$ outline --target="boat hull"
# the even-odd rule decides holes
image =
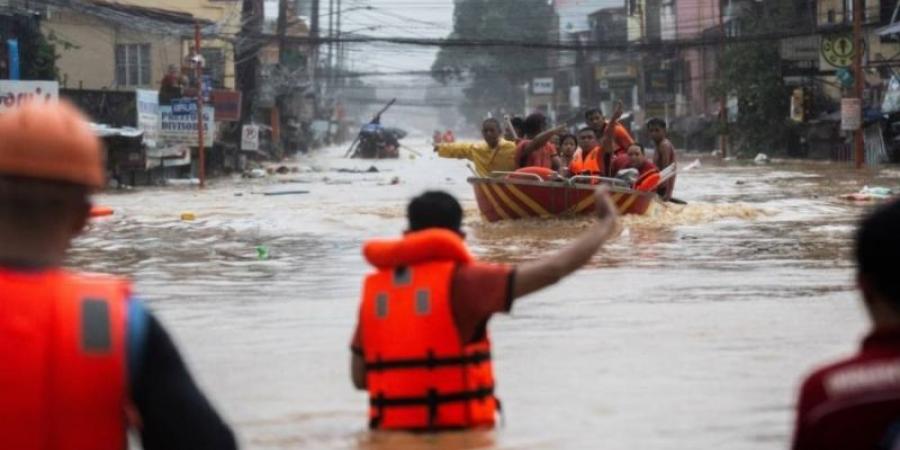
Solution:
[[[596,186],[588,184],[570,183],[561,181],[545,182],[515,179],[471,177],[467,180],[473,186],[478,206],[483,216],[490,222],[531,218],[561,218],[592,214],[596,210],[593,196]],[[648,193],[620,187],[609,187],[610,194],[620,214],[646,215],[657,201],[655,193]]]

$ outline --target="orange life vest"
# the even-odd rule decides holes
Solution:
[[[505,177],[508,179],[521,179],[528,180],[528,178],[514,175],[515,173],[526,174],[532,174],[540,176],[544,181],[548,181],[552,180],[558,176],[558,173],[550,168],[539,166],[530,166],[517,169],[513,174],[509,174]]]
[[[0,400],[0,433],[4,448],[23,450],[109,450],[126,448],[126,412],[127,398],[125,337],[127,305],[130,287],[126,281],[104,276],[78,275],[59,270],[35,273],[0,270]]]
[[[602,157],[602,148],[598,146],[589,152],[587,157],[583,157],[583,152],[580,148],[573,156],[573,158],[569,168],[572,175],[602,176],[604,165]],[[592,180],[592,183],[596,183],[596,180]]]
[[[364,247],[364,256],[378,271],[366,277],[360,314],[363,354],[366,367],[366,379],[370,400],[370,428],[405,430],[426,430],[457,429],[494,426],[498,402],[493,394],[494,384],[490,353],[490,343],[487,337],[472,343],[463,343],[455,324],[450,303],[450,288],[455,267],[474,261],[457,234],[444,229],[430,229],[408,234],[400,240],[370,241]]]
[[[648,192],[654,191],[657,187],[661,178],[660,177],[658,168],[653,167],[640,175],[635,182],[634,188],[639,191]]]

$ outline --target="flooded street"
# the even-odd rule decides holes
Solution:
[[[560,220],[489,224],[480,219],[464,161],[434,159],[428,146],[416,145],[424,157],[375,163],[378,173],[346,173],[337,169],[365,170],[374,163],[341,159],[342,148],[297,161],[302,172],[254,180],[220,178],[203,191],[190,188],[158,188],[99,195],[96,202],[116,208],[114,217],[98,221],[76,244],[69,261],[76,268],[134,276],[138,290],[174,336],[203,388],[235,428],[243,449],[337,449],[440,448],[555,449],[569,448],[758,449],[785,448],[789,443],[796,390],[802,376],[819,362],[851,353],[867,325],[853,288],[850,238],[856,219],[866,208],[835,199],[837,195],[857,191],[865,184],[897,187],[900,181],[897,169],[851,172],[846,165],[811,162],[777,162],[762,166],[704,159],[702,166],[679,176],[675,194],[690,205],[661,208],[654,217],[625,217],[625,231],[584,269],[552,288],[517,301],[511,315],[497,317],[491,323],[499,397],[503,400],[505,425],[492,432],[424,436],[371,434],[366,429],[366,394],[352,390],[349,373],[349,342],[357,312],[362,277],[369,271],[360,254],[360,244],[370,237],[398,235],[404,228],[405,205],[410,197],[428,188],[446,189],[463,200],[470,246],[485,261],[519,263],[561,246],[589,224],[588,220]],[[265,196],[262,192],[308,190],[308,194]],[[196,221],[180,221],[182,212],[195,212]],[[257,246],[268,250],[269,260],[259,260]]]

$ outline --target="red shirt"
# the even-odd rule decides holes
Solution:
[[[805,380],[801,389],[793,446],[793,450],[822,449],[864,449],[881,448],[877,445],[892,433],[895,441],[899,430],[889,430],[900,420],[900,329],[879,331],[868,336],[863,342],[861,351],[853,357],[817,370]],[[882,448],[896,448],[888,445]]]
[[[532,141],[528,139],[524,139],[517,144],[515,156],[515,160],[519,168],[524,167],[537,166],[539,167],[552,168],[552,158],[557,155],[556,147],[550,143],[545,144],[542,148],[536,150],[529,154],[526,159],[524,156],[524,148]]]
[[[509,311],[512,305],[512,283],[514,275],[514,270],[512,266],[484,263],[477,263],[458,267],[453,276],[451,290],[451,308],[459,334],[467,343],[475,341],[482,337],[486,332],[486,325],[491,316],[496,313]],[[351,350],[358,355],[362,355],[361,332],[357,323],[351,345]]]
[[[618,172],[618,171],[629,167],[630,161],[629,157],[625,151],[617,151],[612,155],[612,160],[610,164],[610,169],[609,176],[615,176]]]

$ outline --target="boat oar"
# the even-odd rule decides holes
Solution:
[[[357,136],[351,144],[344,156],[344,158],[350,157],[360,139],[360,135],[358,134]]]
[[[400,143],[398,143],[400,147],[420,157],[422,156],[422,153],[421,153],[414,149],[404,144]]]

